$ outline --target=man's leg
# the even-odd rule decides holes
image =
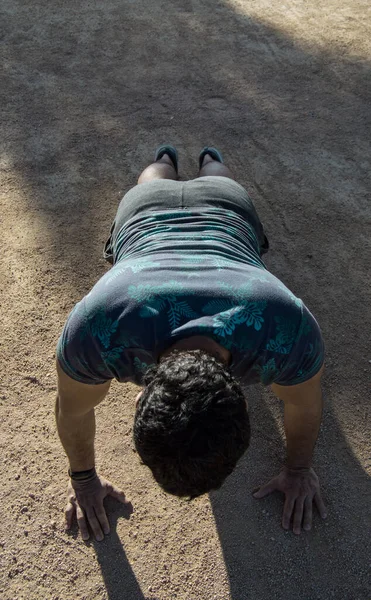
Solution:
[[[149,182],[153,180],[162,179],[178,180],[178,175],[175,168],[173,163],[169,156],[165,153],[160,159],[153,163],[148,166],[140,175],[138,179],[138,184]]]
[[[210,154],[206,153],[202,163],[202,165],[198,175],[198,177],[209,176],[220,176],[229,178],[234,179],[233,175],[229,169],[225,164],[213,159]]]
[[[167,179],[172,180],[178,180],[178,174],[176,169],[174,163],[165,151],[160,158],[146,168],[140,175],[138,179],[138,184],[149,182],[155,180]],[[123,209],[125,202],[126,194],[121,201],[115,220],[112,225],[109,238],[106,242],[103,254],[104,258],[112,265],[114,262],[114,242],[118,232],[127,219],[127,215],[124,214]],[[174,148],[175,159],[176,163],[177,156]]]
[[[203,160],[201,166],[198,176],[199,177],[209,176],[224,177],[234,180],[234,176],[226,165],[217,160],[213,159],[211,155],[206,152]],[[247,211],[250,213],[250,219],[248,216],[248,220],[254,227],[258,238],[260,249],[260,256],[268,252],[269,246],[268,240],[264,232],[263,227],[253,204],[246,191],[245,190]]]

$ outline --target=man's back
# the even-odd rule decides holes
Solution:
[[[150,365],[156,363],[161,352],[178,340],[195,335],[209,336],[231,351],[231,371],[246,384],[260,382],[265,383],[296,384],[312,377],[321,365],[323,358],[322,340],[317,324],[307,308],[275,277],[267,271],[260,256],[259,243],[254,227],[235,211],[213,206],[144,211],[132,216],[119,230],[114,243],[115,266],[99,280],[92,290],[72,311],[58,346],[58,359],[63,369],[73,378],[84,383],[101,383],[113,378],[140,384],[143,374]]]

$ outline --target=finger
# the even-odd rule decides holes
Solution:
[[[82,539],[86,541],[90,537],[87,524],[84,513],[83,512],[80,506],[77,503],[76,508],[76,516],[79,529],[81,533]]]
[[[86,517],[88,520],[90,526],[97,541],[102,541],[104,538],[102,531],[94,510],[91,506],[86,511]]]
[[[75,512],[75,508],[74,504],[70,501],[69,501],[66,507],[65,512],[65,529],[68,530],[71,528],[72,524],[73,517]]]
[[[327,513],[326,508],[321,496],[320,492],[319,491],[315,494],[314,498],[318,511],[322,519],[326,519],[327,515]]]
[[[282,527],[287,530],[290,528],[290,524],[293,511],[295,502],[295,498],[291,498],[286,497],[283,512],[282,523]]]
[[[313,502],[313,499],[309,497],[307,497],[304,504],[304,513],[303,526],[304,530],[308,531],[311,529],[312,525]]]
[[[303,518],[304,504],[305,498],[300,497],[296,499],[295,506],[293,522],[293,530],[294,534],[299,535],[300,535]]]
[[[257,492],[253,493],[253,497],[259,499],[264,497],[268,495],[277,489],[276,477],[269,482],[265,485],[260,487],[260,488]]]
[[[108,493],[110,495],[117,500],[124,504],[128,504],[129,503],[126,499],[124,492],[113,486],[110,486]]]
[[[105,535],[108,535],[110,531],[110,528],[107,516],[104,508],[102,504],[100,507],[96,507],[95,509],[95,513],[99,523]]]

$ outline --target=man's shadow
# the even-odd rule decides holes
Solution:
[[[266,598],[281,600],[306,599],[367,600],[370,596],[369,574],[370,540],[369,531],[370,517],[369,500],[371,491],[370,479],[353,454],[341,431],[331,406],[326,408],[313,464],[321,482],[321,490],[328,512],[327,521],[322,521],[314,507],[312,531],[295,536],[292,531],[286,532],[281,527],[283,496],[277,492],[260,500],[253,498],[252,491],[278,473],[285,456],[281,409],[280,404],[254,388],[249,391],[253,435],[250,448],[233,473],[219,491],[209,494],[229,578],[231,600],[262,600]],[[329,452],[329,439],[334,444]]]

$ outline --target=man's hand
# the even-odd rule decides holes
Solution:
[[[126,501],[124,493],[109,482],[103,478],[97,475],[94,479],[86,481],[80,481],[70,480],[68,487],[68,503],[65,511],[66,525],[67,531],[71,528],[73,517],[75,513],[83,541],[90,538],[88,527],[89,524],[97,541],[102,541],[106,535],[110,532],[109,524],[103,503],[104,498],[109,495],[113,497],[124,504],[131,504]]]
[[[312,521],[313,502],[315,503],[321,517],[325,519],[327,515],[325,507],[320,492],[319,480],[316,474],[312,468],[302,469],[291,469],[284,467],[279,475],[275,477],[253,494],[254,497],[259,499],[264,497],[277,490],[285,494],[285,501],[283,513],[282,525],[285,530],[289,529],[291,520],[293,517],[293,532],[299,536],[302,527],[307,531],[311,529]]]

